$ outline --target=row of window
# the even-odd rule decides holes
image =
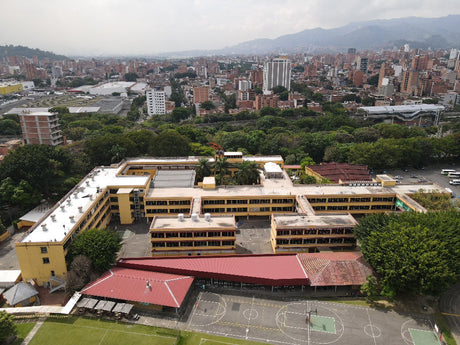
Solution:
[[[174,205],[189,205],[191,204],[191,200],[189,199],[185,200],[169,200],[169,202],[168,204],[168,200],[150,200],[146,201],[146,205],[149,206],[155,206]]]
[[[200,232],[156,232],[156,231],[151,233],[151,238],[155,239],[162,238],[187,238],[196,237],[194,238],[203,237],[234,237],[236,232],[232,231],[210,231],[204,232],[206,231]]]
[[[190,247],[214,247],[229,246],[233,246],[235,245],[235,241],[231,240],[229,241],[198,241],[176,242],[153,242],[152,244],[152,248],[162,248],[167,247],[165,248]]]
[[[336,197],[332,198],[308,198],[308,201],[313,204],[316,203],[345,203],[352,202],[350,203],[357,202],[394,202],[394,197],[373,197],[371,200],[371,197],[343,197],[339,198]]]
[[[342,205],[338,206],[313,206],[314,211],[344,211],[351,210],[349,211],[362,210],[392,210],[394,206],[392,205],[371,205],[373,206],[365,205],[353,205],[349,206],[345,205]]]
[[[300,245],[323,244],[353,244],[357,241],[353,238],[320,238],[316,239],[314,238],[310,238],[308,239],[277,239],[276,242],[277,245]]]
[[[268,199],[237,199],[219,200],[205,199],[202,201],[202,205],[214,205],[235,204],[271,204],[269,203],[276,204],[292,204],[294,203],[294,199],[271,199],[273,200],[266,198]]]
[[[290,229],[277,230],[277,236],[288,236],[311,235],[329,235],[334,234],[332,235],[341,234],[353,234],[353,229],[351,228],[338,228],[336,229]]]
[[[168,213],[173,214],[186,213],[190,213],[190,209],[188,208],[170,209],[166,209],[162,208],[164,209],[147,209],[146,212],[148,214],[166,214]]]
[[[202,211],[209,213],[229,213],[233,212],[244,213],[248,213],[248,208],[206,208]],[[272,207],[271,210],[273,212],[291,212],[295,209],[292,205],[287,207]],[[260,208],[251,208],[250,207],[249,212],[270,212],[270,207],[262,207]]]

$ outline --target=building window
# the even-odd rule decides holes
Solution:
[[[50,262],[48,257],[44,257],[43,259],[42,257],[43,264],[49,264]]]
[[[41,253],[47,253],[47,247],[40,247]]]
[[[51,276],[55,276],[55,271],[53,270],[51,270]]]

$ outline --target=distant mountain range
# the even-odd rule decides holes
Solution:
[[[31,58],[36,55],[40,60],[44,58],[48,58],[52,60],[60,60],[67,59],[67,57],[62,55],[58,55],[51,52],[45,51],[38,49],[34,49],[22,46],[5,45],[7,46],[0,46],[0,58],[8,56],[21,56]]]
[[[242,54],[246,55],[306,52],[333,52],[342,51],[348,48],[356,48],[361,50],[399,47],[407,43],[413,48],[432,49],[460,48],[460,15],[451,15],[440,18],[424,18],[412,17],[384,20],[376,20],[352,23],[339,28],[329,29],[318,28],[306,30],[293,34],[281,36],[275,39],[256,39],[218,50],[198,50],[160,54],[160,56],[194,56]]]

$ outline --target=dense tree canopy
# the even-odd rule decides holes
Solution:
[[[0,311],[0,344],[6,343],[9,337],[14,336],[16,333],[16,327],[14,323],[14,316],[4,311]]]
[[[379,277],[383,293],[391,296],[402,293],[417,293],[440,294],[451,284],[457,282],[460,276],[460,227],[460,215],[456,210],[447,212],[435,212],[423,213],[407,212],[400,214],[372,214],[361,220],[359,225],[355,229],[355,235],[361,244],[363,254],[367,261],[372,265]]]
[[[117,253],[121,248],[121,238],[117,233],[106,229],[90,229],[79,234],[69,248],[67,260],[71,264],[77,256],[82,255],[86,256],[91,262],[93,267],[97,272],[102,273],[110,268],[116,262]]]

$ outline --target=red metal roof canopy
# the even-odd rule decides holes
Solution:
[[[100,278],[86,286],[81,292],[82,294],[94,296],[139,302],[178,308],[180,307],[194,279],[193,277],[175,275],[135,269],[131,269],[120,267],[115,267],[104,273]]]
[[[200,278],[217,279],[228,281],[239,282],[272,286],[297,285],[308,285],[308,277],[296,254],[274,254],[272,255],[245,255],[223,256],[171,257],[151,258],[153,257],[139,258],[129,258],[121,259],[117,262],[117,266],[129,268],[171,273],[183,275],[188,275]]]

